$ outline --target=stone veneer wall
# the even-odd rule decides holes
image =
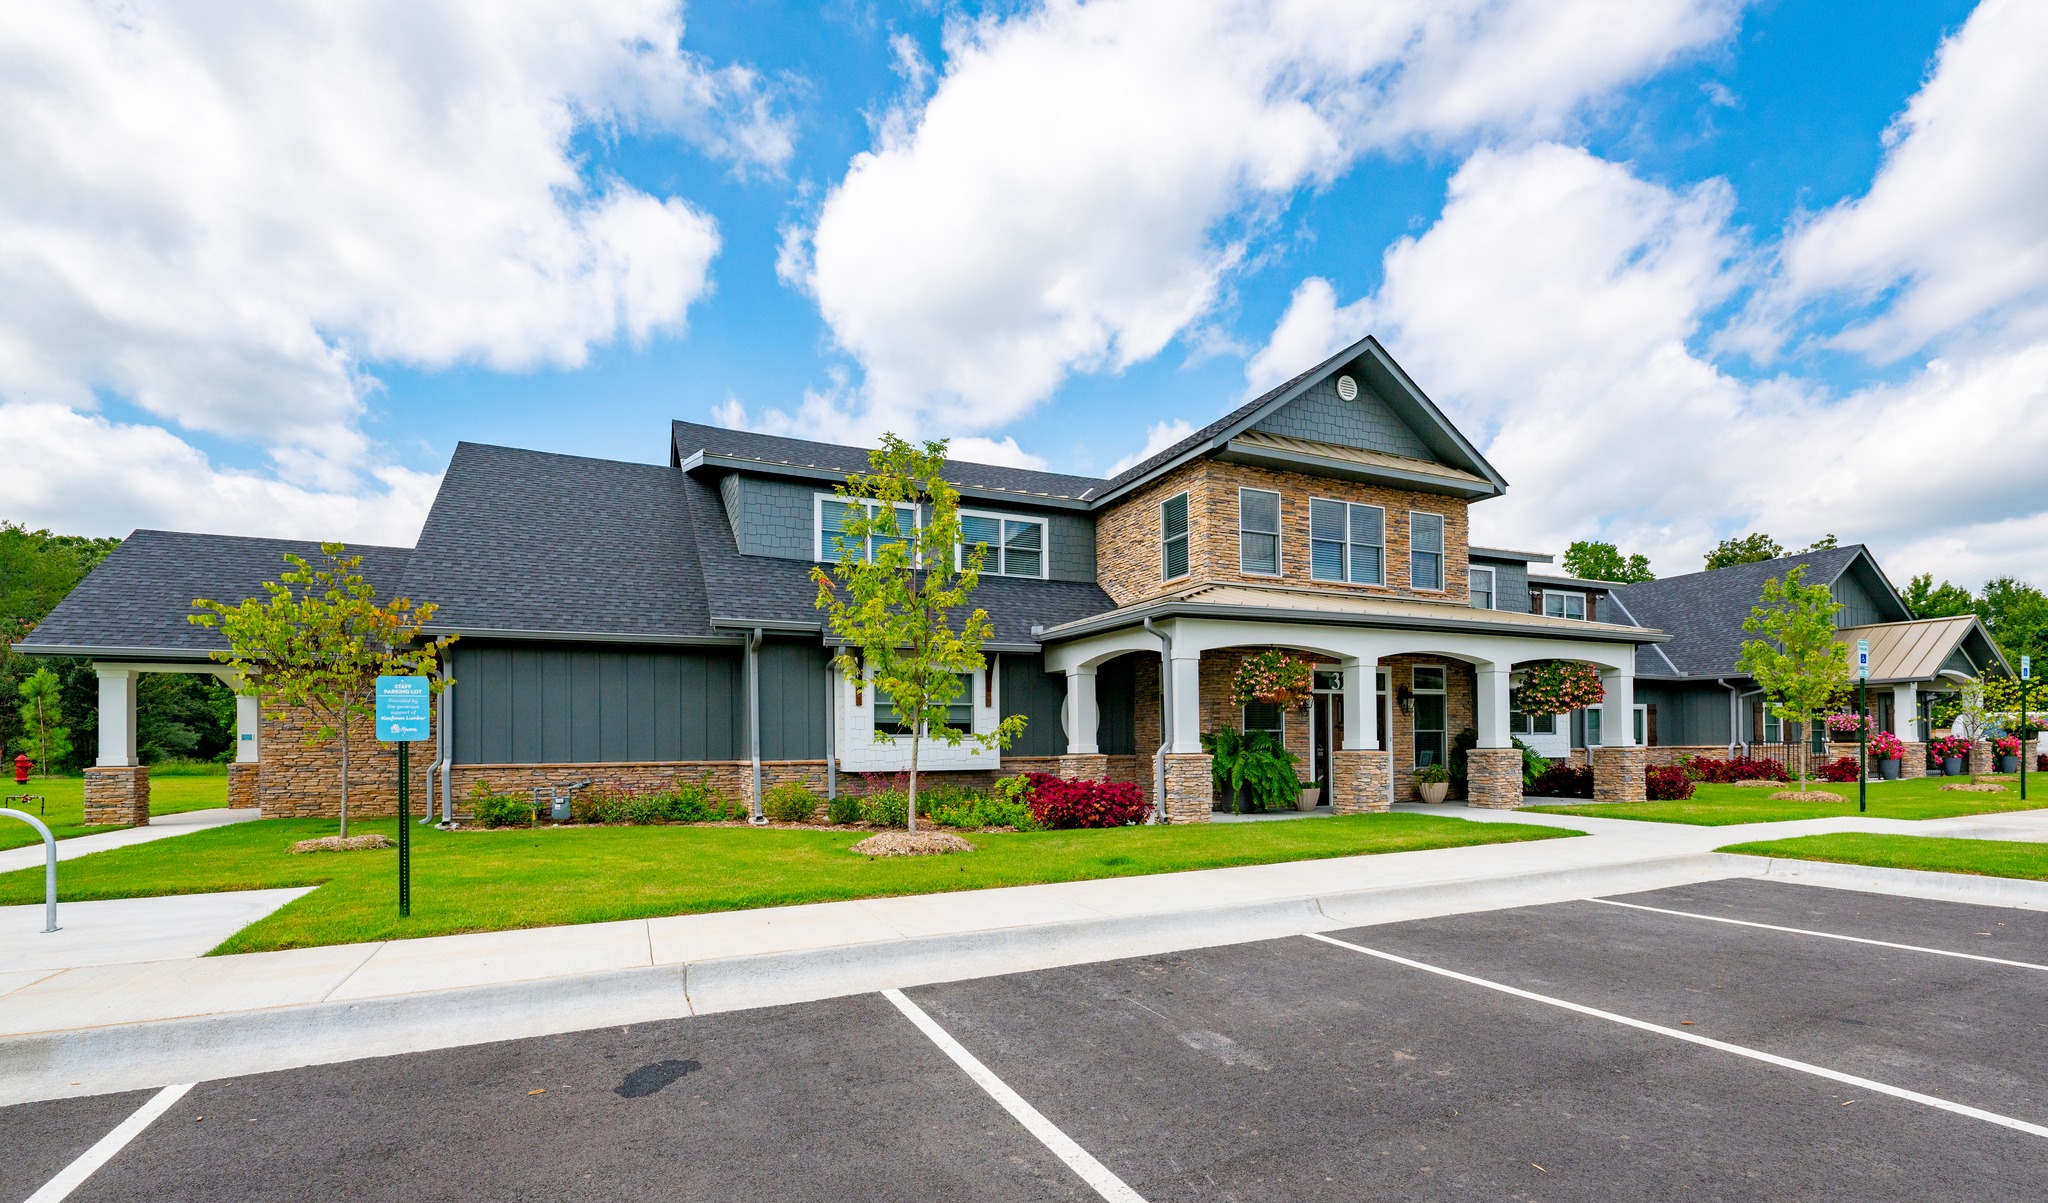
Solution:
[[[1413,597],[1464,603],[1467,599],[1469,529],[1466,503],[1460,499],[1203,459],[1173,471],[1097,516],[1098,582],[1119,606],[1202,583],[1282,583],[1371,596]],[[1385,584],[1378,587],[1312,580],[1309,567],[1309,500],[1316,496],[1381,506],[1386,511]],[[1281,494],[1281,575],[1247,575],[1239,569],[1237,490],[1241,487],[1268,489]],[[1409,513],[1413,509],[1445,517],[1444,590],[1416,592],[1409,585]],[[1189,493],[1190,540],[1189,575],[1170,581],[1161,580],[1159,503],[1183,490]]]
[[[1646,749],[1640,746],[1604,747],[1591,749],[1591,759],[1594,775],[1594,802],[1640,802],[1646,799]]]
[[[1927,745],[1924,741],[1904,743],[1903,757],[1900,767],[1900,776],[1902,780],[1924,778],[1927,774]]]
[[[1988,740],[1972,741],[1966,767],[1968,773],[1973,776],[1992,773],[1994,761],[1992,746]]]
[[[140,826],[149,824],[149,769],[145,766],[94,766],[86,768],[83,789],[83,823],[90,826],[107,825]]]
[[[1665,767],[1680,764],[1697,756],[1724,762],[1730,758],[1730,749],[1724,745],[1652,745],[1644,748],[1648,766]]]
[[[313,737],[319,725],[302,712],[279,714],[266,708],[260,725],[259,792],[261,810],[266,817],[338,817],[340,808],[341,748],[339,738],[320,742]],[[396,759],[393,745],[376,742],[373,718],[360,717],[350,726],[349,806],[351,818],[396,815]],[[431,738],[412,747],[411,774],[418,811],[427,767],[433,762],[435,744]]]
[[[1332,751],[1332,811],[1338,814],[1353,814],[1386,811],[1390,806],[1388,782],[1389,753],[1378,750],[1337,750]]]
[[[228,765],[228,780],[227,795],[229,808],[246,809],[259,807],[261,800],[261,765],[256,762],[235,762]]]
[[[1512,809],[1522,804],[1522,753],[1516,747],[1503,748],[1472,748],[1467,753],[1469,792],[1470,805],[1487,808]]]
[[[1165,811],[1167,821],[1171,823],[1208,822],[1211,816],[1213,792],[1211,757],[1206,754],[1173,753],[1165,757],[1166,794]]]

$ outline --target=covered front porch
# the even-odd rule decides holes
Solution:
[[[1464,793],[1471,805],[1505,809],[1522,803],[1522,759],[1509,730],[1517,668],[1557,659],[1584,661],[1599,669],[1607,707],[1633,706],[1635,629],[1474,611],[1446,616],[1436,629],[1379,620],[1361,613],[1146,617],[1061,639],[1047,632],[1046,671],[1066,678],[1064,771],[1075,775],[1137,779],[1166,822],[1207,822],[1220,804],[1202,736],[1222,730],[1271,729],[1296,758],[1299,777],[1323,789],[1324,813],[1365,814],[1418,798],[1416,772],[1427,765],[1448,765],[1461,732],[1469,732]],[[1233,697],[1232,682],[1244,659],[1276,647],[1313,664],[1315,687],[1305,705],[1283,709],[1240,706]],[[1589,756],[1598,799],[1623,802],[1643,798],[1645,755],[1629,723],[1605,724]]]

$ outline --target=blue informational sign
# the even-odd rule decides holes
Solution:
[[[416,676],[379,676],[376,681],[375,702],[376,739],[383,742],[421,741],[430,738],[431,716],[431,692],[428,678]]]
[[[2031,676],[2031,659],[2030,655],[2023,655],[2021,658],[2021,670],[2020,675],[2022,680],[2028,680]]]
[[[1869,679],[1870,646],[1868,639],[1859,639],[1856,644],[1857,658],[1857,675],[1859,679]]]

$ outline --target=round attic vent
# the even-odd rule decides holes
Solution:
[[[1356,399],[1358,392],[1358,387],[1355,380],[1350,375],[1342,375],[1336,379],[1336,391],[1341,399],[1348,402]]]

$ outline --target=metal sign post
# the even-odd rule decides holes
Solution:
[[[2038,737],[2032,734],[2028,703],[2031,669],[2031,656],[2022,655],[2020,669],[2020,709],[2018,725],[2021,736],[2019,775],[2020,797],[2023,801],[2027,799],[2027,780],[2028,762],[2038,744]]]
[[[403,918],[410,915],[410,847],[409,748],[411,742],[430,738],[431,688],[427,677],[379,676],[376,683],[375,706],[376,738],[396,744],[397,769],[398,839],[399,878],[398,883],[399,914]]]
[[[1867,811],[1867,779],[1868,761],[1867,750],[1869,713],[1867,702],[1867,682],[1869,674],[1870,645],[1868,639],[1859,639],[1856,646],[1857,662],[1859,720],[1858,755],[1859,814]]]

